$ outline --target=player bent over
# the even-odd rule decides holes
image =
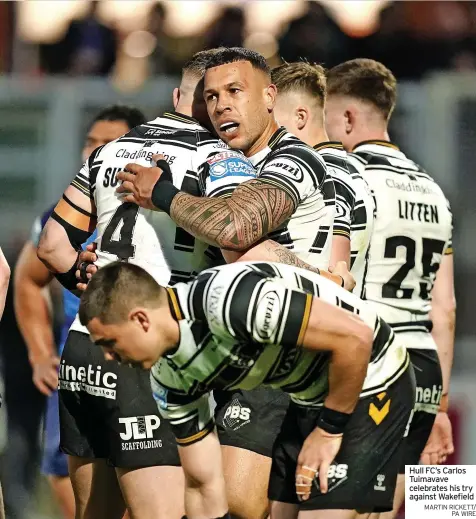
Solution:
[[[87,326],[95,343],[103,347],[106,357],[151,370],[152,389],[163,416],[169,420],[176,437],[186,481],[185,504],[189,519],[228,517],[220,450],[209,402],[209,392],[214,389],[251,389],[261,386],[279,388],[292,396],[292,402],[274,447],[269,493],[272,501],[271,518],[301,517],[316,519],[349,519],[355,516],[355,510],[366,512],[390,510],[399,466],[401,446],[413,405],[415,392],[414,376],[405,347],[398,343],[392,330],[367,304],[322,276],[289,265],[240,262],[203,271],[194,280],[167,288],[159,286],[152,277],[138,266],[125,263],[113,263],[101,269],[94,275],[82,297],[79,314],[82,324]]]

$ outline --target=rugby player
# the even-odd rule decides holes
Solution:
[[[66,289],[63,290],[63,305],[64,315],[58,349],[54,343],[51,315],[42,291],[52,281],[53,276],[38,258],[36,252],[40,234],[53,209],[52,207],[34,222],[30,239],[26,242],[21,252],[15,268],[14,284],[15,294],[15,311],[20,330],[27,346],[33,374],[33,381],[38,390],[49,397],[45,417],[45,442],[41,469],[47,477],[54,495],[62,511],[63,517],[74,518],[74,495],[68,475],[67,456],[60,451],[60,436],[58,398],[58,374],[59,358],[70,327],[79,308],[79,299]],[[99,112],[89,126],[82,151],[83,163],[95,149],[119,137],[145,120],[144,116],[139,110],[126,106],[114,105]]]
[[[382,63],[366,59],[357,59],[339,65],[328,72],[328,98],[326,106],[327,130],[331,138],[341,140],[346,148],[360,165],[361,172],[374,194],[377,212],[366,283],[366,297],[378,312],[390,325],[408,348],[415,369],[417,385],[415,412],[407,442],[407,449],[401,466],[393,513],[385,514],[386,518],[394,517],[404,499],[404,465],[421,462],[434,464],[443,462],[453,450],[451,425],[447,415],[449,386],[453,355],[455,319],[455,301],[453,277],[452,236],[452,215],[447,201],[440,187],[422,168],[407,157],[389,138],[388,123],[396,103],[396,79]]]
[[[1,248],[0,246],[0,321],[1,321],[5,307],[6,298],[9,284],[10,276],[11,273],[10,268]],[[0,519],[5,519],[5,512],[4,507],[3,494],[1,484],[0,487]]]
[[[125,200],[148,208],[157,207],[168,213],[177,224],[201,240],[221,248],[228,262],[235,260],[245,252],[248,259],[273,260],[301,266],[305,262],[319,269],[327,269],[331,252],[332,228],[335,210],[335,192],[323,159],[318,153],[276,123],[273,113],[277,89],[271,84],[270,71],[265,59],[258,53],[242,48],[217,50],[208,64],[204,80],[204,96],[211,121],[217,133],[231,148],[241,150],[257,169],[257,178],[249,180],[242,176],[239,187],[231,186],[224,177],[220,183],[220,169],[211,161],[209,174],[216,178],[215,198],[199,198],[180,191],[171,184],[158,168],[148,168],[135,164],[126,165],[128,172],[121,172],[116,176],[124,182],[117,190],[126,194]],[[251,392],[214,393],[217,403],[217,425],[222,446],[229,505],[233,515],[244,519],[265,518],[268,513],[267,487],[271,464],[272,447],[288,406],[289,398],[264,387]],[[244,410],[243,420],[236,422],[227,418],[238,407]],[[281,246],[267,240],[257,243],[267,236]]]
[[[187,478],[196,483],[185,496],[188,519],[228,517],[219,448],[209,401],[209,392],[214,389],[253,388],[263,385],[282,389],[293,397],[275,447],[270,485],[272,492],[281,496],[280,503],[273,503],[271,517],[295,517],[294,510],[299,506],[303,517],[320,519],[353,517],[355,508],[366,511],[391,509],[400,458],[400,448],[414,402],[414,377],[405,348],[397,341],[391,328],[362,300],[321,276],[295,267],[276,263],[240,262],[206,270],[192,280],[164,290],[146,271],[134,265],[117,262],[101,269],[93,277],[81,299],[79,314],[82,324],[87,325],[96,344],[103,347],[106,357],[151,368],[152,387],[163,416],[168,419],[180,444],[182,465]],[[378,475],[385,477],[385,490],[377,488]]]
[[[278,90],[277,102],[274,110],[277,121],[307,144],[314,147],[323,157],[334,183],[336,194],[336,217],[334,221],[330,267],[334,267],[338,260],[346,260],[356,281],[354,293],[362,297],[369,249],[373,226],[374,204],[369,187],[363,178],[347,159],[347,155],[340,142],[329,142],[324,123],[324,107],[326,96],[326,78],[324,69],[319,65],[301,62],[283,64],[272,70],[271,78]]]

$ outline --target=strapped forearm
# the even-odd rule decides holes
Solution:
[[[231,197],[225,199],[205,198],[195,197],[182,192],[178,193],[173,199],[170,209],[170,215],[174,221],[192,235],[205,242],[223,249],[240,251],[248,249],[257,241],[278,227],[291,216],[294,211],[294,205],[288,194],[283,190],[271,184],[257,180],[250,180],[237,187]]]

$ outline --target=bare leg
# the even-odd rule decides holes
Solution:
[[[185,513],[184,504],[184,475],[181,467],[165,466],[154,466],[137,469],[127,469],[115,468],[117,476],[131,519],[181,519]]]
[[[73,456],[68,456],[69,471],[76,504],[76,519],[95,519],[99,518],[110,519],[122,519],[125,511],[125,506],[114,468],[108,466],[105,460],[101,459],[95,459],[81,458]]]

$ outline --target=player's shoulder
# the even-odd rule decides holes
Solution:
[[[325,161],[315,149],[305,143],[294,135],[281,128],[275,138],[270,140],[269,146],[271,150],[267,158],[269,162],[279,157],[286,157],[297,162],[310,166],[318,164],[322,167],[325,167]]]

